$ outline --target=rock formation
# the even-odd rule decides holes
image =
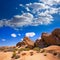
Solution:
[[[46,33],[42,33],[41,39],[37,39],[35,42],[35,46],[42,47],[46,47],[50,45],[60,45],[60,29],[56,29],[50,34]]]
[[[52,35],[56,36],[59,41],[60,39],[60,29],[55,29],[52,33]]]
[[[34,42],[27,37],[24,37],[23,41],[21,42],[19,42],[15,45],[19,47],[24,46],[29,48],[33,48],[34,46]]]
[[[35,48],[36,47],[44,48],[45,47],[45,43],[46,42],[42,41],[42,39],[37,39],[34,44]]]
[[[60,45],[60,29],[55,29],[52,33],[48,34],[49,33],[42,33],[41,38],[42,39],[38,39],[34,42],[27,37],[24,37],[23,41],[16,44],[16,46],[20,46],[19,47],[23,46],[31,48],[35,47],[39,47],[43,48],[51,45]]]

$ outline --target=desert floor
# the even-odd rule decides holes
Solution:
[[[20,58],[18,59],[11,59],[12,53],[13,52],[9,52],[3,53],[5,52],[0,52],[0,60],[60,60],[60,59],[59,59],[55,56],[49,53],[35,53],[34,51],[34,53],[31,57],[30,52],[31,51],[23,51],[20,55]],[[21,55],[22,54],[25,53],[27,54],[24,56]],[[46,55],[46,56],[45,57],[45,55]]]
[[[43,52],[45,53],[40,53],[36,51],[32,50],[28,50],[30,51],[23,51],[19,54],[20,58],[16,59],[11,58],[13,53],[14,52],[0,52],[0,60],[60,60],[60,58],[57,57],[57,55],[52,55],[54,54]],[[56,52],[60,52],[60,47],[54,46],[49,47],[44,49],[51,50],[55,50]],[[31,53],[31,52],[33,52],[32,56]],[[25,52],[25,56],[24,54]],[[59,54],[59,56],[60,56],[60,55]]]

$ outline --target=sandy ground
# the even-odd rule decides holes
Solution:
[[[46,55],[48,56],[44,56],[45,53],[35,53],[34,55],[30,56],[29,52],[23,52],[21,53],[26,53],[26,55],[24,56],[19,55],[21,56],[19,59],[14,59],[16,60],[60,60],[60,59],[58,59],[54,56],[53,55],[48,53]],[[1,52],[0,55],[0,60],[15,60],[13,59],[11,59],[12,53],[10,52],[5,53]]]
[[[13,53],[11,52],[0,52],[0,60],[60,60],[60,58],[56,58],[58,57],[53,55],[54,54],[43,52],[45,53],[38,53],[35,51],[32,50],[28,51],[24,51],[19,54],[20,58],[18,59],[11,59]],[[53,50],[53,49],[60,52],[60,47],[55,46],[57,47],[52,46],[52,47],[45,48],[48,50]],[[33,52],[33,55],[31,57],[31,52]],[[25,55],[22,54],[26,53],[25,54]]]
[[[12,52],[0,52],[0,60],[11,60]]]
[[[27,54],[27,55],[21,57],[19,60],[60,60],[60,59],[59,59],[53,55],[49,53],[35,53],[34,51],[34,55],[30,56],[28,51]],[[46,54],[46,56],[43,55]]]
[[[53,50],[57,52],[60,52],[60,46],[52,45],[54,46],[50,46],[44,49],[48,50]]]

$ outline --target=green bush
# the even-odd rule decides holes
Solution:
[[[24,51],[29,51],[31,49],[29,48],[25,48]]]
[[[13,59],[16,55],[16,52],[14,50],[12,57]]]
[[[14,51],[12,57],[10,58],[15,58],[16,59],[20,58],[20,56],[16,54],[16,51]]]
[[[41,49],[40,52],[40,53],[44,53],[45,51],[45,49]]]
[[[20,56],[18,55],[16,55],[15,58],[16,59],[20,58]]]
[[[21,52],[22,51],[29,51],[31,49],[27,48],[20,48],[22,49],[17,50]]]
[[[17,51],[24,51],[24,48],[22,48]]]
[[[39,47],[35,47],[34,49],[33,47],[33,50],[38,51],[40,51],[40,48]]]

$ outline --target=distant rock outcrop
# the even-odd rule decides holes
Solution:
[[[34,46],[34,42],[27,37],[24,37],[23,41],[21,42],[19,42],[15,45],[19,47],[24,46],[29,48],[33,48]]]
[[[23,46],[31,48],[35,47],[39,47],[43,48],[51,45],[60,45],[60,29],[56,29],[50,34],[46,33],[42,33],[41,38],[42,39],[38,39],[34,42],[27,37],[24,37],[24,38],[22,42],[19,42],[15,45],[20,47]]]
[[[60,29],[55,29],[52,33],[52,35],[56,36],[58,41],[59,39],[60,41]]]
[[[35,46],[42,47],[46,47],[50,45],[60,45],[60,29],[56,29],[50,34],[46,33],[42,33],[41,39],[38,40],[38,38],[35,42]]]
[[[36,47],[44,48],[45,47],[45,43],[46,42],[42,41],[42,39],[37,39],[34,44],[35,48]]]

